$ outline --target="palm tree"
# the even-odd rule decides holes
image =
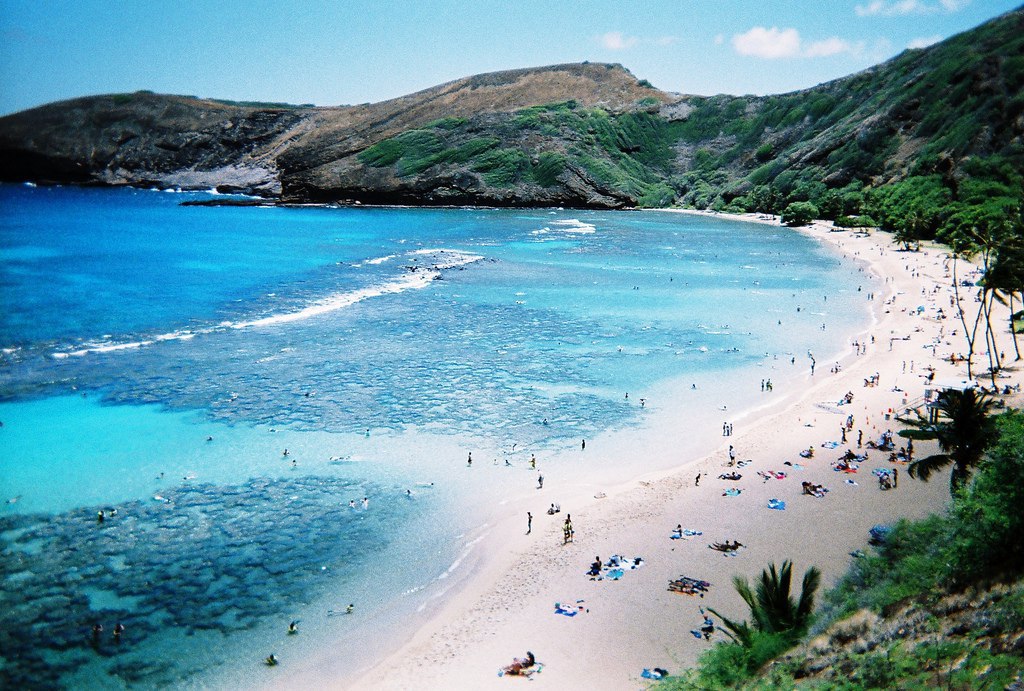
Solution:
[[[1019,347],[1017,335],[1014,325],[1014,298],[1017,293],[1024,293],[1024,244],[1019,234],[1005,238],[996,255],[995,260],[984,278],[984,284],[991,290],[993,295],[1000,303],[1008,305],[1009,312],[1010,330],[1013,340],[1017,361],[1022,359]],[[1020,230],[1024,230],[1023,224]]]
[[[804,633],[809,625],[815,594],[820,584],[821,574],[817,568],[811,566],[804,575],[799,600],[795,600],[791,594],[792,564],[786,559],[778,572],[774,563],[763,570],[756,590],[752,589],[746,578],[739,576],[734,577],[734,587],[749,607],[753,622],[752,626],[745,621],[736,623],[709,607],[711,612],[720,618],[727,629],[726,633],[736,642],[748,648],[753,645],[753,630],[769,633],[785,634],[795,638]]]
[[[936,402],[932,407],[933,415],[927,417],[918,412],[916,419],[897,418],[913,428],[899,431],[901,437],[917,440],[938,440],[940,453],[911,462],[908,468],[910,476],[925,481],[934,473],[949,465],[953,465],[950,481],[950,494],[955,494],[964,484],[969,477],[972,469],[980,462],[987,448],[997,438],[997,432],[989,414],[995,402],[986,394],[972,389],[946,389],[940,392]]]

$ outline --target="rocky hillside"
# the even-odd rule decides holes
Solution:
[[[279,197],[285,184],[291,201],[359,199],[338,185],[336,164],[380,141],[445,118],[514,113],[522,109],[563,99],[569,94],[583,105],[611,112],[625,111],[644,98],[660,103],[668,96],[639,81],[619,65],[579,64],[506,71],[465,78],[386,102],[346,107],[324,108],[269,104],[244,104],[141,92],[82,98],[47,105],[0,118],[0,181],[154,186],[246,192]],[[369,197],[388,202],[387,196],[371,193]]]
[[[823,217],[860,213],[868,192],[918,176],[937,175],[955,197],[957,180],[977,173],[977,161],[1024,171],[1024,10],[1018,10],[924,50],[911,50],[869,70],[803,91],[769,97],[683,96],[661,92],[618,65],[582,64],[507,71],[470,77],[382,103],[332,108],[230,103],[145,93],[86,98],[58,103],[0,118],[0,179],[225,189],[253,192],[290,201],[427,204],[560,205],[610,208],[678,204],[734,210],[780,211],[792,202],[811,202]],[[1012,191],[1020,178],[1001,174]]]
[[[827,631],[787,654],[779,663],[789,666],[792,678],[810,686],[833,686],[850,682],[861,688],[1003,688],[1007,680],[1024,684],[1024,585],[1019,581],[947,595],[934,602],[924,600],[908,602],[881,616],[866,609],[831,626]]]

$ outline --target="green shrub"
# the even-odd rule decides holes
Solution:
[[[695,691],[714,691],[727,688],[735,688],[751,680],[765,663],[784,653],[792,646],[785,636],[760,632],[754,632],[753,645],[747,648],[735,643],[719,643],[702,653],[699,659],[697,668],[657,686],[658,691],[666,691],[687,689]]]
[[[472,169],[480,173],[487,184],[496,187],[508,187],[514,185],[529,166],[529,158],[522,150],[515,148],[502,148],[489,151],[476,159]]]
[[[852,228],[877,227],[877,223],[873,218],[867,215],[853,216],[848,216],[844,215],[836,218],[834,222],[837,227]]]
[[[787,225],[794,226],[805,225],[818,217],[818,209],[813,203],[799,201],[791,203],[783,210],[781,218],[782,222]]]
[[[996,418],[1000,434],[999,440],[989,452],[987,460],[980,465],[973,482],[957,497],[952,509],[950,520],[951,533],[948,545],[948,563],[953,574],[959,582],[973,581],[985,576],[993,576],[1003,573],[1019,573],[1024,571],[1024,541],[1020,538],[1024,530],[1024,417],[1019,411]]]
[[[449,117],[432,121],[423,126],[423,129],[436,129],[453,130],[459,128],[467,122],[467,118],[455,117]]]
[[[542,152],[537,157],[537,163],[532,166],[530,172],[535,182],[542,187],[552,187],[559,184],[559,176],[564,172],[568,158],[563,154],[555,152]]]
[[[464,163],[500,145],[500,140],[493,137],[482,137],[469,140],[455,149],[447,150],[452,153],[446,153],[445,160],[455,163]]]

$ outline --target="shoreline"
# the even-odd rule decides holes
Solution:
[[[884,411],[921,395],[917,373],[903,373],[898,364],[912,351],[920,365],[936,360],[899,341],[899,349],[887,352],[885,340],[896,331],[912,337],[911,343],[935,337],[940,322],[908,315],[909,289],[922,282],[943,287],[940,252],[931,247],[916,255],[900,253],[882,237],[857,231],[833,233],[822,223],[797,231],[833,246],[837,253],[864,264],[884,282],[884,299],[876,297],[871,326],[852,340],[881,336],[858,357],[848,348],[838,374],[830,374],[820,362],[815,377],[796,375],[806,385],[750,412],[741,434],[722,441],[714,452],[701,457],[674,459],[670,469],[645,473],[592,497],[592,487],[582,481],[561,503],[574,514],[575,541],[562,546],[557,529],[563,516],[535,516],[533,536],[523,535],[518,501],[512,516],[490,527],[474,561],[444,605],[397,650],[355,678],[305,661],[294,680],[339,688],[491,688],[504,683],[495,670],[531,648],[545,667],[533,680],[555,689],[582,685],[613,689],[640,683],[641,668],[659,666],[676,673],[691,665],[707,644],[688,635],[697,621],[698,602],[666,592],[664,580],[684,573],[716,584],[706,602],[727,614],[743,617],[742,606],[729,584],[734,573],[754,576],[769,562],[792,558],[798,571],[814,563],[825,573],[826,588],[847,569],[849,551],[864,546],[870,525],[904,515],[918,517],[942,508],[949,496],[943,476],[926,484],[906,478],[896,491],[877,491],[869,469],[888,466],[876,453],[856,477],[857,485],[845,485],[826,463],[838,454],[823,450],[784,480],[763,481],[753,473],[801,461],[796,451],[837,436],[839,416],[824,409],[850,389],[857,397],[850,411],[871,417],[864,439],[873,438],[893,423],[884,423]],[[615,583],[589,581],[583,574],[595,554],[633,556],[633,549],[647,563]],[[729,441],[737,447],[740,459],[753,458],[740,483],[744,495],[733,498],[719,496],[726,482],[716,479]],[[757,534],[772,526],[799,533],[798,525],[830,518],[838,522],[822,542],[813,530],[794,539],[770,541]],[[551,614],[553,602],[581,598],[591,611],[572,619]],[[749,548],[730,559],[706,548],[705,542],[739,538]],[[801,476],[832,488],[824,500],[798,496]],[[704,535],[689,541],[669,541],[669,531],[680,521],[685,527],[703,528]],[[777,225],[777,220],[686,210],[663,210]],[[921,278],[898,271],[902,259],[930,267],[930,274]],[[785,499],[789,511],[775,512],[764,507],[768,495]],[[881,371],[881,385],[870,389],[860,387],[870,371]],[[630,431],[633,436],[665,435],[668,429]],[[960,372],[946,361],[940,381]],[[940,346],[958,352],[963,346],[948,337]],[[697,470],[706,474],[697,488],[690,476]],[[889,390],[897,379],[909,398]],[[711,518],[700,516],[709,503],[718,509]]]

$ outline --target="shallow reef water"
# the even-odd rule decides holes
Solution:
[[[408,519],[413,504],[395,503],[388,511],[353,509],[348,504],[350,496],[379,493],[380,488],[335,478],[307,477],[285,480],[256,479],[234,486],[194,485],[168,490],[158,500],[129,502],[115,507],[99,506],[52,515],[26,514],[0,517],[0,606],[4,611],[4,626],[0,628],[0,688],[59,688],[87,669],[91,679],[100,671],[126,685],[162,686],[182,681],[182,670],[165,648],[174,640],[178,655],[187,655],[190,647],[207,647],[233,632],[242,631],[309,602],[323,592],[329,579],[333,587],[353,575],[385,542],[389,524]],[[118,622],[126,628],[119,642],[112,634]],[[94,639],[93,626],[103,625],[103,632]]]

